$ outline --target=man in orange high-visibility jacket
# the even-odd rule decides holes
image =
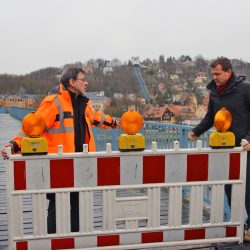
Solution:
[[[63,145],[63,150],[65,153],[70,152],[83,152],[83,144],[88,144],[89,151],[95,151],[96,149],[93,134],[90,127],[115,128],[119,125],[115,119],[98,111],[94,111],[89,100],[85,95],[86,89],[88,84],[84,77],[85,77],[85,72],[80,68],[70,65],[63,70],[61,77],[59,86],[52,91],[52,94],[44,98],[36,112],[40,114],[44,119],[46,126],[46,128],[42,135],[48,142],[48,149],[49,153],[56,153],[58,145]],[[74,232],[79,231],[79,202],[78,193],[71,193],[71,231]],[[55,214],[55,195],[48,195],[47,197],[50,201],[48,213],[48,233],[53,233],[56,231]],[[14,137],[5,147],[11,146],[13,153],[19,153],[23,136],[25,135],[21,132],[18,136]],[[1,152],[4,159],[7,158],[6,149],[4,148]]]
[[[49,153],[56,153],[58,145],[63,145],[63,152],[82,152],[83,144],[88,144],[90,153],[96,150],[93,134],[90,127],[115,128],[117,125],[117,121],[108,115],[105,115],[98,111],[96,112],[92,109],[90,101],[84,94],[88,84],[84,77],[84,71],[75,67],[69,66],[63,72],[61,79],[61,83],[57,88],[53,90],[52,94],[44,98],[36,112],[40,114],[43,117],[46,124],[46,129],[43,133],[42,136],[48,140]],[[12,147],[14,153],[20,152],[21,142],[24,135],[21,131],[19,136],[14,137],[8,146]],[[7,155],[2,152],[4,159]]]

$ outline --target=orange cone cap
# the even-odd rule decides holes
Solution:
[[[46,127],[43,117],[40,114],[33,112],[25,116],[22,122],[22,126],[24,133],[28,136],[32,137],[36,137],[40,136],[45,129]]]
[[[223,131],[227,131],[230,127],[232,122],[232,117],[229,111],[225,108],[221,108],[216,114],[214,120],[214,124],[217,130],[221,132]]]

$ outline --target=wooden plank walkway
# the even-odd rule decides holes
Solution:
[[[0,249],[7,249],[8,242],[7,241],[8,237],[7,228],[6,203],[6,199],[5,186],[6,180],[4,166],[4,162],[1,156],[0,157]],[[13,136],[17,134],[20,129],[21,123],[21,122],[14,118],[13,118],[7,114],[0,114],[0,135],[1,133],[0,140],[0,148],[2,148]]]

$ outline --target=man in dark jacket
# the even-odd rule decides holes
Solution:
[[[246,82],[244,76],[237,76],[233,73],[231,61],[224,57],[219,57],[210,64],[213,80],[206,86],[210,93],[209,99],[208,110],[203,120],[189,133],[189,137],[191,140],[195,140],[203,133],[212,127],[214,123],[214,119],[216,112],[222,108],[229,110],[232,116],[232,123],[229,130],[235,134],[236,140],[236,146],[242,146],[244,150],[250,150],[250,84]],[[250,152],[248,152],[247,159],[246,193],[245,202],[248,218],[246,222],[246,225],[248,229],[246,234],[243,240],[250,241]],[[231,185],[226,185],[225,189],[229,203],[229,207],[231,204]]]

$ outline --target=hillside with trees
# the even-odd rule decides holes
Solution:
[[[205,59],[201,54],[194,58],[187,55],[183,55],[178,58],[160,55],[158,60],[146,58],[140,61],[142,75],[149,92],[153,99],[153,104],[161,106],[167,104],[187,105],[189,96],[195,96],[198,104],[202,104],[204,96],[207,94],[206,85],[211,79],[209,64],[211,60]],[[117,116],[126,110],[128,106],[132,104],[136,105],[139,110],[142,108],[138,102],[138,99],[143,97],[134,70],[131,60],[123,63],[117,58],[110,61],[100,58],[96,59],[90,59],[86,62],[76,62],[75,64],[86,69],[86,78],[89,83],[88,91],[104,91],[106,96],[111,98],[111,105],[108,109],[109,113]],[[36,94],[41,97],[46,95],[57,85],[64,66],[56,68],[51,67],[38,70],[25,75],[16,75],[0,74],[0,95],[7,95]],[[232,59],[234,70],[236,74],[246,75],[250,80],[250,63],[237,59]],[[114,98],[117,94],[120,98]]]
[[[7,95],[16,94],[32,94],[47,95],[48,92],[58,83],[58,79],[57,76],[61,74],[61,69],[59,68],[44,68],[46,69],[41,69],[25,75],[19,75],[21,76],[16,75],[0,74],[0,94],[9,94]]]

